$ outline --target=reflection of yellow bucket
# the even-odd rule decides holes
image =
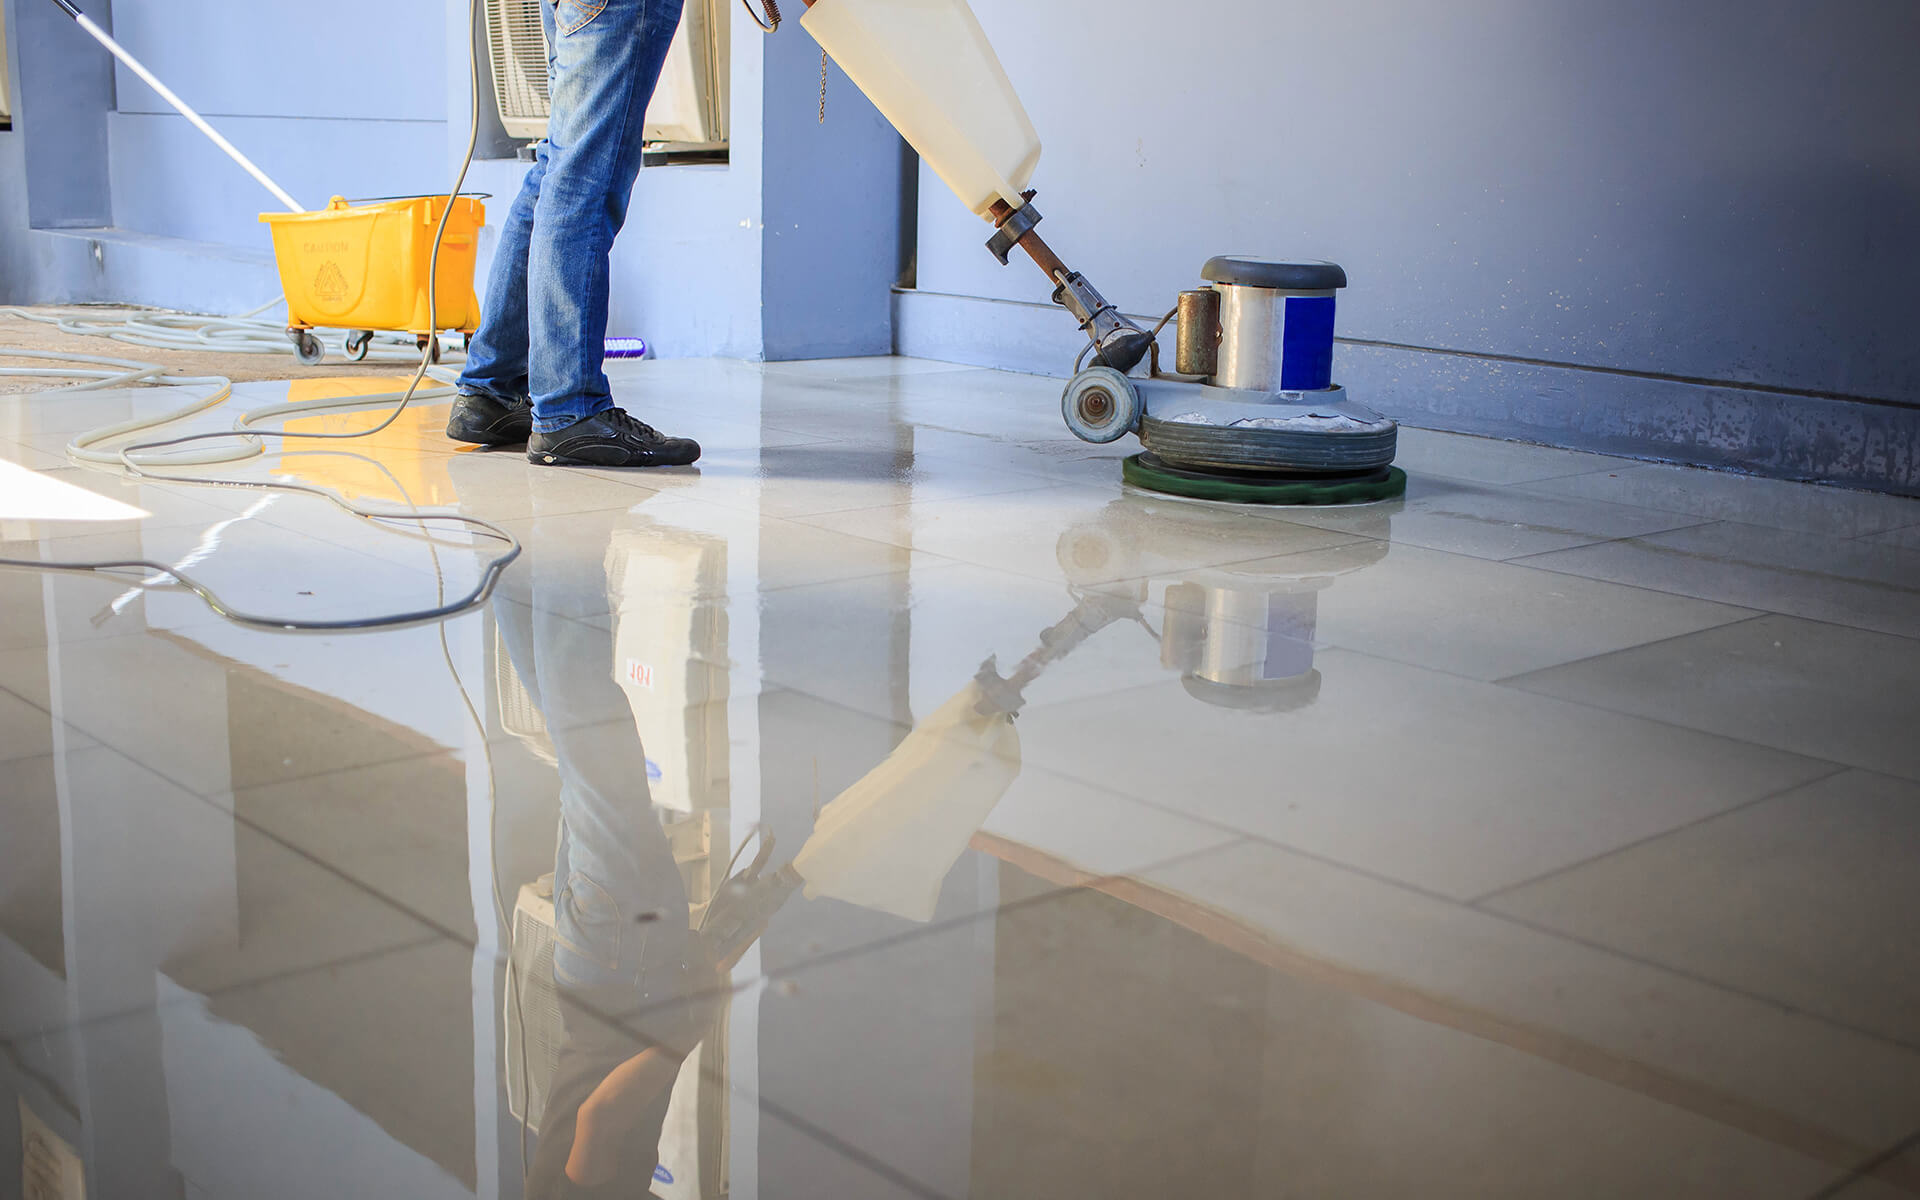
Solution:
[[[448,469],[449,455],[422,453],[421,445],[430,435],[437,441],[445,422],[445,408],[416,403],[381,432],[343,443],[291,438],[279,446],[280,460],[270,470],[275,475],[330,488],[348,499],[382,505],[409,504],[426,507],[459,503]],[[407,386],[407,376],[358,376],[292,380],[287,385],[287,401],[294,403],[366,395],[391,395]],[[390,398],[371,408],[321,412],[288,418],[283,427],[290,432],[352,434],[385,420],[393,402]],[[444,532],[445,524],[433,527]]]
[[[259,219],[269,225],[292,328],[318,326],[411,332],[420,335],[439,331],[429,328],[427,287],[434,232],[448,199],[443,196],[417,197],[353,205],[336,195],[326,209],[302,213],[263,213]],[[485,217],[484,205],[476,198],[457,197],[444,234],[437,272],[436,319],[439,329],[475,330],[479,317],[479,302],[473,291],[477,235]]]

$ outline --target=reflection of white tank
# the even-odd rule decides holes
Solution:
[[[823,895],[916,921],[931,921],[944,878],[1021,770],[1020,742],[1009,714],[986,704],[978,684],[970,684],[915,727],[885,760],[823,808],[812,835],[791,864],[805,881],[808,897]]]
[[[606,554],[606,570],[613,615],[613,678],[626,694],[646,751],[650,793],[655,804],[684,814],[728,806],[728,657],[724,601],[727,566],[724,540],[667,526],[646,525],[615,531]]]
[[[1160,639],[1161,664],[1179,672],[1189,693],[1209,704],[1277,712],[1310,703],[1320,689],[1320,675],[1312,666],[1318,595],[1337,578],[1379,561],[1389,551],[1386,541],[1342,546],[1334,563],[1326,556],[1273,555],[1271,536],[1236,514],[1230,521],[1217,509],[1180,501],[1161,501],[1131,494],[1109,504],[1096,518],[1065,531],[1055,551],[1070,584],[1085,585],[1119,576],[1136,582],[1102,587],[1110,596],[1131,588],[1130,601],[1140,607],[1157,600],[1165,613]],[[1192,562],[1196,545],[1235,565],[1195,568],[1180,565]]]

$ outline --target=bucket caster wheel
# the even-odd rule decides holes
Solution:
[[[1069,381],[1062,396],[1062,415],[1067,426],[1078,438],[1091,443],[1102,444],[1117,440],[1138,427],[1141,411],[1140,399],[1133,383],[1121,372],[1107,366],[1095,366],[1082,371]]]
[[[441,360],[441,345],[438,337],[434,335],[422,335],[417,338],[417,347],[426,353],[429,362],[433,364],[439,364]]]
[[[368,353],[373,336],[373,330],[357,330],[347,333],[344,343],[344,347],[347,357],[354,362],[364,361]]]
[[[304,365],[313,365],[321,362],[324,356],[324,347],[320,340],[308,329],[288,329],[288,336],[294,347],[297,359]]]

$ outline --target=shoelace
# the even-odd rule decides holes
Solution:
[[[636,434],[644,439],[655,441],[665,441],[664,436],[657,430],[624,410],[614,410],[611,421],[625,431]]]

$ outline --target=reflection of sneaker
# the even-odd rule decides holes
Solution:
[[[461,392],[453,404],[447,428],[447,436],[453,440],[483,445],[515,445],[527,442],[532,430],[532,410],[530,401],[525,399],[503,401],[487,395]]]
[[[619,467],[679,466],[694,463],[701,454],[697,441],[667,436],[618,408],[609,408],[551,433],[533,433],[528,442],[528,461],[540,465]]]

